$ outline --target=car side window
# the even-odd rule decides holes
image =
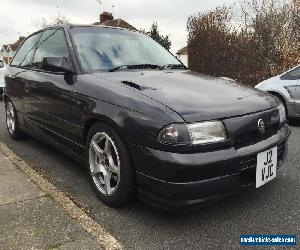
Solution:
[[[281,77],[282,80],[296,80],[300,79],[300,66],[295,69],[289,72]]]
[[[42,35],[39,43],[36,50],[33,60],[33,68],[40,69],[42,69],[42,65],[44,57],[68,57],[69,55],[69,50],[64,32],[63,30],[59,29],[49,29],[45,31],[44,31]]]
[[[30,67],[31,65],[33,55],[41,34],[40,33],[33,35],[28,38],[27,39],[16,53],[11,63],[12,67],[13,66]]]

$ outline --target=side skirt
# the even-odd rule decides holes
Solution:
[[[84,167],[87,167],[86,158],[86,147],[75,142],[54,131],[51,130],[46,127],[36,123],[27,118],[25,115],[18,113],[20,127],[22,131],[31,136],[53,147],[64,153]]]

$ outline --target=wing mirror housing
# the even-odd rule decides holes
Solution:
[[[60,73],[74,73],[72,65],[69,58],[65,57],[45,57],[44,59],[43,57],[42,68],[43,70]]]

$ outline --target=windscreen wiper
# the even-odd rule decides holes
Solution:
[[[163,70],[164,69],[187,69],[187,67],[185,65],[181,64],[167,64],[162,66],[159,68]]]
[[[126,69],[144,69],[148,68],[153,69],[160,69],[161,67],[160,65],[150,64],[136,64],[132,65],[121,65],[110,69],[107,71],[112,72],[117,71],[117,70],[125,68]]]

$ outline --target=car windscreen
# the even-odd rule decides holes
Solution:
[[[5,66],[4,62],[0,60],[0,68],[3,68]]]
[[[148,64],[161,66],[171,64],[180,64],[180,62],[169,52],[151,38],[138,32],[132,32],[124,30],[99,27],[75,27],[70,29],[70,31],[74,46],[77,52],[82,69],[89,72],[100,70],[109,70],[124,65],[144,65]]]

